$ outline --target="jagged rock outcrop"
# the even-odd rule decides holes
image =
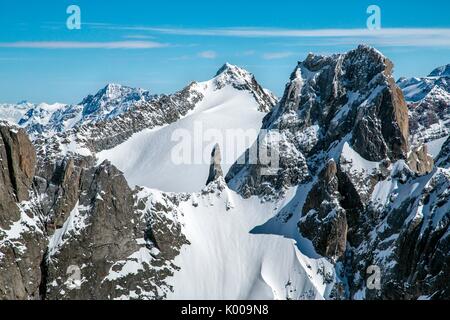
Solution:
[[[268,164],[236,164],[227,175],[227,181],[237,190],[247,195],[261,194],[260,185],[271,186],[274,193],[306,181],[310,180],[310,172],[314,174],[322,168],[317,163],[324,163],[328,159],[322,159],[324,151],[338,154],[343,146],[336,143],[344,140],[363,158],[368,161],[374,161],[406,159],[408,150],[408,118],[407,107],[400,89],[396,86],[392,76],[392,63],[376,50],[365,46],[361,46],[343,55],[322,56],[309,55],[304,62],[300,62],[292,74],[282,99],[279,104],[265,119],[262,129],[269,132],[266,137],[276,135],[277,139],[267,142],[269,153],[277,151],[279,155],[279,167],[274,169],[275,174],[263,176],[258,172]],[[247,170],[252,174],[242,174]],[[337,159],[340,155],[333,155]]]
[[[437,168],[427,175],[418,177],[411,171],[405,163],[398,162],[393,169],[390,178],[377,185],[371,206],[366,213],[369,219],[360,226],[362,233],[364,229],[368,233],[361,243],[352,250],[353,256],[352,268],[355,275],[351,284],[352,291],[351,296],[369,299],[416,299],[420,298],[435,299],[445,299],[449,297],[448,287],[445,283],[450,275],[449,264],[449,245],[448,240],[450,221],[450,177],[448,169]],[[370,265],[379,266],[381,273],[381,290],[368,290],[364,282],[366,270]],[[380,203],[384,204],[382,208],[378,207]],[[391,191],[386,194],[386,189]]]
[[[20,210],[16,203],[28,200],[30,189],[35,168],[36,157],[34,148],[24,131],[15,126],[12,126],[5,122],[0,122],[0,228],[7,229],[11,224],[19,219],[20,215]]]
[[[177,249],[184,241],[179,229],[168,230],[164,233],[165,243],[161,240],[160,229],[169,226],[163,215],[159,216],[146,209],[138,192],[130,189],[122,174],[111,164],[105,162],[98,166],[86,168],[81,175],[77,188],[80,192],[76,202],[62,226],[57,226],[50,238],[45,260],[45,275],[46,283],[43,295],[45,299],[117,299],[133,290],[137,298],[161,298],[171,288],[164,283],[164,279],[172,274],[176,267],[169,262],[177,253]],[[79,278],[74,280],[72,274],[67,270],[77,270]],[[130,271],[128,265],[136,265],[137,271]]]
[[[35,151],[33,146],[27,136],[24,130],[14,127],[7,126],[0,123],[0,134],[2,150],[2,164],[4,168],[5,178],[3,185],[12,189],[15,199],[19,202],[29,199],[29,190],[34,174],[36,159]]]
[[[419,174],[425,174],[430,173],[433,169],[434,165],[434,161],[432,157],[428,153],[428,148],[426,144],[419,147],[413,147],[408,156],[408,165],[411,169]]]
[[[219,177],[223,177],[223,172],[221,166],[221,161],[222,159],[220,149],[220,145],[216,144],[213,149],[211,155],[211,163],[208,178],[206,184],[207,185],[212,182],[217,180]]]
[[[331,257],[334,261],[343,256],[346,249],[347,238],[347,226],[346,211],[341,207],[340,202],[339,186],[336,163],[331,158],[328,162],[323,170],[319,175],[318,180],[309,192],[302,210],[303,215],[298,225],[301,233],[306,237],[312,241],[317,252],[324,256]]]
[[[40,264],[45,241],[41,235],[42,230],[39,219],[31,209],[29,204],[32,180],[34,176],[36,157],[34,148],[23,129],[4,122],[0,122],[0,299],[18,299],[37,298],[39,294],[39,287],[41,279]]]

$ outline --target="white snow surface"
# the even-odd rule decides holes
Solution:
[[[172,262],[180,268],[166,282],[175,289],[167,295],[169,299],[323,299],[328,297],[335,278],[334,269],[328,261],[316,254],[307,256],[299,250],[300,245],[294,240],[275,234],[256,231],[278,213],[279,208],[284,207],[296,193],[295,188],[290,191],[290,195],[278,203],[269,202],[263,203],[256,197],[244,199],[227,187],[222,178],[217,183],[222,185],[224,191],[218,191],[211,184],[206,188],[207,192],[193,194],[190,199],[180,203],[179,209],[182,214],[169,218],[176,219],[182,226],[182,231],[191,244],[181,247],[181,252]],[[161,198],[159,191],[146,189],[146,192],[154,193],[153,199]],[[323,274],[327,275],[332,281],[325,283]]]
[[[108,159],[123,172],[130,186],[138,185],[170,192],[195,192],[201,190],[205,184],[208,176],[211,158],[211,152],[216,142],[220,146],[222,158],[221,164],[224,174],[247,148],[256,140],[264,117],[266,113],[258,111],[259,106],[250,91],[238,90],[229,84],[217,89],[216,78],[205,82],[197,83],[192,89],[201,93],[204,97],[191,112],[177,122],[161,127],[144,130],[135,134],[125,142],[109,150],[103,151],[97,154],[99,163]]]
[[[350,172],[355,175],[359,174],[366,178],[369,176],[379,168],[379,162],[368,161],[362,157],[350,146],[348,142],[345,142],[342,150],[341,159],[341,166],[346,170]]]
[[[434,157],[432,158],[436,158],[439,154],[441,150],[443,145],[446,141],[448,138],[448,136],[445,136],[445,137],[431,141],[427,143],[426,142],[428,149],[428,153]]]

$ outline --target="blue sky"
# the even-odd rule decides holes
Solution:
[[[396,76],[424,76],[437,66],[450,63],[450,2],[446,0],[404,1],[349,0],[345,1],[246,1],[242,0],[214,1],[170,1],[42,0],[38,1],[2,0],[0,4],[0,102],[16,102],[21,100],[74,103],[80,102],[85,95],[95,92],[109,82],[145,88],[155,93],[169,93],[180,89],[191,81],[209,79],[224,62],[234,63],[251,71],[262,85],[281,95],[285,84],[297,61],[304,59],[309,52],[328,54],[347,51],[362,42],[373,45],[394,61]],[[370,31],[366,29],[367,6],[377,4],[381,10],[381,31]],[[81,30],[70,30],[66,27],[67,7],[73,3],[81,8]]]

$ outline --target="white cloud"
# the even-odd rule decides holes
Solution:
[[[198,54],[199,57],[207,59],[213,59],[217,57],[217,53],[215,51],[209,50],[207,51],[203,51],[199,53]]]
[[[450,28],[383,28],[379,30],[370,30],[365,28],[353,29],[288,29],[266,28],[246,28],[240,27],[199,29],[191,28],[167,28],[145,27],[127,27],[127,29],[153,32],[171,35],[198,36],[212,36],[233,37],[256,38],[301,38],[318,39],[318,45],[330,42],[329,44],[340,43],[369,43],[373,45],[394,46],[415,46],[424,47],[443,46],[447,47],[450,46]]]
[[[129,26],[119,25],[90,23],[93,27],[105,29],[132,31],[138,33],[156,33],[170,35],[195,36],[256,38],[275,38],[310,39],[307,45],[331,45],[348,44],[352,45],[364,43],[376,46],[403,47],[450,47],[450,28],[383,28],[379,30],[370,30],[366,28],[342,29],[292,29],[252,27],[197,28],[156,27],[148,26]]]
[[[104,42],[86,42],[64,41],[22,41],[18,42],[6,42],[0,43],[0,48],[20,48],[43,49],[146,49],[166,47],[169,45],[161,43],[150,41],[126,41]]]
[[[295,54],[292,52],[269,52],[271,53],[267,53],[263,54],[263,58],[267,60],[280,59],[286,58],[291,56]]]
[[[364,36],[394,36],[417,35],[441,35],[450,36],[450,28],[383,28],[379,30],[370,30],[365,28],[355,29],[288,29],[266,28],[241,28],[237,27],[227,28],[192,29],[186,28],[163,28],[141,27],[136,27],[136,30],[145,30],[168,34],[181,35],[214,36],[254,37],[341,37]]]

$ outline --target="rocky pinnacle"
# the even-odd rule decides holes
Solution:
[[[212,152],[211,153],[211,163],[210,167],[209,174],[206,184],[207,185],[212,182],[223,176],[223,172],[221,166],[221,156],[220,147],[217,143],[213,148]]]

